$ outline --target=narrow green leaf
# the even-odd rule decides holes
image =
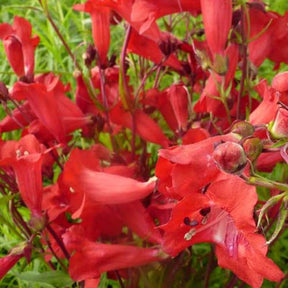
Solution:
[[[59,288],[63,287],[63,288],[68,286],[69,288],[73,284],[73,280],[69,277],[69,275],[63,272],[59,271],[51,271],[47,272],[39,273],[35,271],[28,271],[15,275],[21,280],[23,280],[32,283],[37,283],[43,285],[43,284],[48,286],[47,287]]]
[[[266,212],[270,207],[275,205],[278,201],[280,201],[283,196],[282,194],[278,195],[277,195],[270,198],[263,206],[260,211],[260,213],[258,219],[257,227],[259,227],[263,217]]]
[[[268,241],[266,243],[269,245],[279,234],[282,229],[288,214],[288,210],[285,208],[285,204],[284,206],[282,206],[280,211],[278,215],[276,226],[274,231],[272,235]]]

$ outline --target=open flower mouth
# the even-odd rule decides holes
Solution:
[[[227,248],[228,254],[232,257],[237,258],[237,248],[239,243],[238,239],[239,233],[238,233],[233,220],[229,213],[221,208],[215,207],[209,207],[200,210],[199,216],[195,219],[190,220],[188,216],[184,218],[184,224],[191,227],[189,231],[184,234],[184,239],[189,242],[193,237],[202,233],[210,233],[216,243],[223,246]]]

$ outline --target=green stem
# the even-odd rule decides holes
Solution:
[[[258,175],[256,176],[244,177],[244,178],[247,183],[248,184],[252,185],[259,186],[271,189],[275,189],[283,191],[288,192],[288,185],[281,183],[268,179],[265,178]]]

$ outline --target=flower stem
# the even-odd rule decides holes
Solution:
[[[59,237],[49,223],[48,225],[47,223],[46,227],[49,232],[53,237],[59,246],[65,256],[68,260],[70,259],[70,255],[65,246],[63,242],[60,237]]]
[[[240,119],[240,117],[241,99],[243,95],[245,86],[245,82],[247,75],[248,54],[248,49],[246,36],[245,29],[245,25],[246,7],[246,3],[244,3],[241,8],[241,32],[242,60],[242,73],[240,83],[239,93],[238,95],[237,102],[236,119]]]

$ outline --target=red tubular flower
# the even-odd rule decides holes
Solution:
[[[249,122],[254,125],[259,124],[267,124],[274,119],[275,116],[278,109],[278,104],[279,98],[275,92],[268,86],[267,81],[268,80],[263,80],[256,86],[256,90],[260,95],[263,99],[263,100],[253,112],[251,113],[249,118],[250,120]]]
[[[269,259],[265,257],[268,249],[263,236],[255,233],[256,228],[253,216],[253,210],[257,200],[257,195],[254,187],[246,184],[236,176],[227,176],[223,179],[212,183],[208,188],[205,194],[195,194],[184,197],[173,209],[170,221],[161,227],[165,230],[163,243],[164,251],[174,256],[187,247],[196,243],[211,242],[216,244],[216,253],[218,260],[218,264],[223,267],[231,270],[241,279],[253,287],[258,288],[260,287],[264,278],[274,281],[280,281],[284,275],[278,267]]]
[[[91,153],[75,149],[66,163],[64,168],[63,181],[74,192],[73,195],[83,202],[78,213],[80,215],[85,205],[106,204],[114,204],[127,203],[144,198],[152,192],[155,186],[156,179],[152,178],[147,182],[141,182],[131,178],[123,176],[102,172],[102,169],[97,165],[97,160],[85,159],[84,155],[90,155]],[[78,202],[78,208],[81,203]]]
[[[66,135],[83,126],[90,121],[84,116],[80,109],[65,95],[66,89],[58,77],[54,76],[52,73],[37,77],[36,81],[41,83],[28,83],[18,82],[14,85],[13,90],[14,91],[13,96],[15,98],[22,97],[18,100],[26,99],[30,107],[34,114],[39,120],[59,142],[65,141]]]
[[[22,103],[24,104],[17,106],[20,108],[15,108],[11,113],[11,114],[3,118],[0,122],[0,126],[1,132],[6,132],[16,130],[25,127],[29,124],[29,122],[35,119],[36,118],[29,105],[27,102]]]
[[[192,144],[179,146],[168,149],[163,149],[159,151],[159,158],[156,167],[155,175],[159,178],[158,188],[164,195],[178,199],[195,192],[203,188],[210,183],[221,173],[214,161],[212,156],[214,149],[214,145],[222,142],[229,141],[238,142],[238,136],[231,134],[226,135],[211,137],[202,141]]]
[[[276,19],[276,15],[265,11],[251,5],[249,8],[249,20],[245,19],[248,24],[249,22],[249,29],[247,24],[247,28],[250,32],[249,39],[253,39],[253,41],[249,41],[248,47],[249,49],[249,58],[254,65],[258,67],[267,57],[269,53],[270,53],[273,29],[273,23],[271,26],[272,21]],[[266,29],[266,30],[263,34],[262,32]]]
[[[187,0],[170,0],[169,3],[164,0],[136,0],[133,4],[131,14],[131,18],[132,22],[139,23],[140,25],[139,33],[142,34],[152,26],[158,18],[171,14],[179,12],[183,12],[188,11],[196,14],[200,12],[200,0],[194,0],[193,1]]]
[[[0,280],[4,277],[11,268],[23,257],[24,257],[24,254],[11,254],[4,257],[0,258]]]
[[[144,105],[148,105],[158,109],[161,114],[162,114],[164,118],[171,130],[176,131],[178,128],[178,124],[172,107],[169,98],[169,94],[168,96],[167,90],[163,91],[160,91],[154,88],[146,91],[145,95],[145,99],[143,96],[142,102]]]
[[[101,65],[106,65],[107,61],[107,54],[109,49],[110,41],[110,8],[99,5],[96,1],[93,2],[88,0],[86,4],[82,4],[74,5],[74,9],[80,11],[88,12],[91,16],[92,24],[92,34],[95,46],[97,50]]]
[[[18,76],[22,76],[25,75],[24,64],[24,59],[21,42],[14,36],[8,36],[4,39],[3,40],[4,47],[8,60],[9,61],[11,66],[14,71]]]
[[[69,275],[76,281],[82,281],[82,280],[100,277],[101,274],[108,271],[121,269],[143,265],[163,259],[160,255],[160,250],[155,248],[140,248],[135,246],[107,244],[98,243],[87,240],[79,235],[81,235],[77,229],[70,229],[73,230],[68,232],[63,236],[65,245],[66,245],[70,251],[76,250],[69,261]],[[82,262],[84,258],[86,262]]]
[[[219,54],[223,54],[232,22],[232,0],[201,0],[201,10],[203,17],[204,26],[206,38],[209,47],[212,55]]]
[[[188,100],[187,87],[186,89],[183,85],[177,84],[179,85],[173,85],[169,88],[167,92],[169,96],[171,105],[173,109],[178,125],[178,129],[181,130],[185,131],[187,127],[188,117],[188,108],[187,110],[188,104]]]
[[[33,80],[34,68],[34,55],[35,49],[39,42],[39,37],[35,36],[31,37],[32,32],[32,28],[30,23],[26,19],[16,16],[15,15],[13,26],[11,26],[6,23],[0,25],[0,37],[3,41],[6,54],[12,68],[16,74],[20,77],[25,75],[29,81]]]
[[[168,146],[169,140],[164,134],[161,128],[156,122],[140,109],[137,109],[134,113],[135,129],[137,134],[145,140],[154,143],[158,144],[165,148]],[[133,129],[133,121],[131,113],[125,111],[120,105],[116,105],[110,112],[110,118],[112,122],[126,128]]]
[[[147,240],[154,243],[161,243],[162,239],[161,235],[158,229],[156,229],[155,224],[152,218],[149,214],[146,209],[140,201],[134,201],[136,202],[127,203],[115,206],[115,211],[118,211],[119,216],[128,227],[137,234],[143,239]]]
[[[21,141],[10,141],[2,143],[0,151],[0,164],[2,167],[11,166],[15,172],[18,186],[23,200],[31,212],[32,216],[41,217],[42,213],[42,165],[44,154],[44,150],[33,135],[26,135],[19,140]]]
[[[130,52],[139,55],[157,64],[161,63],[161,62],[165,56],[161,51],[159,47],[158,43],[139,34],[134,30],[136,29],[132,29],[127,48],[129,53]],[[167,65],[175,69],[176,70],[181,71],[183,70],[180,62],[174,54],[171,54],[168,58],[163,64],[163,65]]]
[[[195,112],[199,113],[204,112],[212,112],[214,116],[219,117],[223,117],[227,116],[223,102],[218,99],[214,99],[222,96],[219,92],[219,87],[224,84],[224,88],[227,89],[231,83],[231,81],[233,78],[237,67],[239,54],[239,50],[238,45],[232,44],[226,48],[225,55],[228,59],[228,64],[229,66],[225,76],[224,82],[222,77],[216,73],[217,72],[212,71],[208,79],[199,99],[196,103],[194,107]]]
[[[288,57],[286,52],[287,50],[288,33],[287,26],[288,17],[288,13],[286,12],[284,16],[280,16],[279,14],[273,13],[272,17],[277,19],[273,19],[273,21],[271,25],[271,38],[271,42],[268,44],[270,47],[268,58],[273,61],[275,62],[277,68],[281,64],[279,63],[283,62],[287,64],[288,62]]]
[[[276,164],[284,161],[281,155],[280,151],[272,151],[274,152],[269,152],[261,153],[256,162],[256,169],[259,171],[268,172],[272,172],[272,171]]]

